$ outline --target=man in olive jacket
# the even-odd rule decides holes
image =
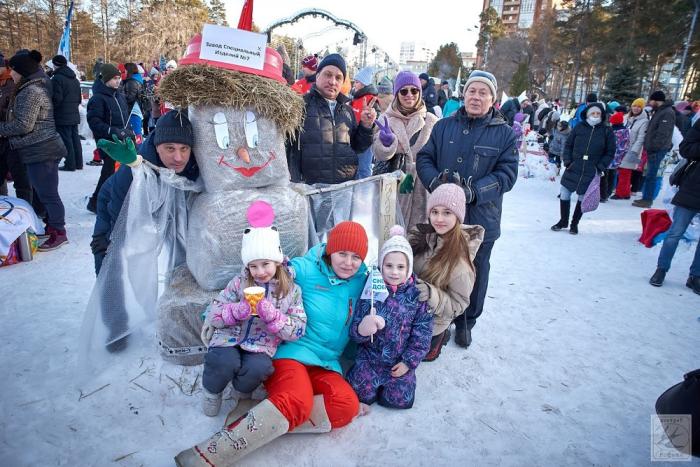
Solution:
[[[648,125],[643,148],[647,151],[647,164],[642,199],[633,202],[633,206],[649,208],[653,205],[657,174],[662,161],[673,145],[672,141],[676,118],[672,100],[666,100],[665,94],[661,91],[654,91],[649,98],[649,105],[654,109]]]
[[[344,59],[339,54],[331,54],[323,59],[317,69],[316,82],[304,97],[306,112],[303,129],[291,144],[289,155],[289,167],[292,181],[305,183],[310,185],[318,183],[329,184],[336,184],[355,179],[358,168],[358,154],[369,148],[372,142],[372,130],[377,112],[369,106],[361,109],[359,125],[349,104],[350,99],[339,92],[346,75],[346,67]]]
[[[491,73],[475,70],[470,75],[464,89],[464,106],[451,117],[439,120],[433,128],[429,141],[418,153],[416,166],[421,182],[431,192],[443,182],[458,183],[464,190],[467,204],[464,224],[481,225],[485,230],[485,236],[474,261],[476,272],[476,281],[470,297],[470,303],[463,316],[456,319],[456,343],[465,348],[471,344],[471,329],[482,312],[488,285],[491,251],[500,234],[500,225],[503,194],[511,190],[517,179],[518,159],[515,134],[500,113],[493,107],[497,94],[497,81]]]

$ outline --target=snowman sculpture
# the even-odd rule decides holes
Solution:
[[[199,58],[202,36],[198,35],[191,40],[180,67],[166,76],[161,83],[159,92],[165,100],[188,110],[194,133],[194,152],[206,190],[197,195],[189,209],[186,242],[187,267],[174,272],[170,287],[165,290],[159,306],[159,338],[162,354],[166,359],[183,364],[200,364],[205,351],[198,336],[202,326],[199,315],[217,291],[223,289],[231,278],[238,274],[243,266],[240,255],[242,237],[247,224],[246,211],[253,202],[261,200],[273,205],[284,254],[290,257],[304,254],[307,248],[308,236],[308,215],[306,198],[291,188],[284,144],[285,136],[295,132],[303,117],[303,100],[286,85],[282,75],[282,59],[276,51],[266,47],[263,69],[254,69]]]

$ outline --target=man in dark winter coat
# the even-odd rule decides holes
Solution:
[[[442,81],[440,89],[438,92],[437,105],[442,109],[451,96],[451,93],[449,87],[449,81]]]
[[[186,115],[176,111],[171,111],[159,119],[156,127],[139,149],[139,153],[143,159],[159,167],[166,167],[175,171],[178,175],[194,181],[199,177],[199,171],[194,155],[191,150],[194,144],[192,126]],[[123,163],[117,172],[102,185],[99,193],[97,205],[97,217],[90,246],[94,257],[96,275],[99,275],[105,257],[111,242],[111,234],[122,208],[133,179],[132,168],[127,163]],[[124,334],[128,327],[127,313],[124,309],[123,293],[120,280],[110,281],[111,286],[108,292],[102,296],[101,309],[102,318],[109,331],[106,348],[111,352],[121,351],[127,345],[127,338]],[[110,270],[105,271],[110,277],[120,277],[122,273],[121,262],[116,260],[111,262]],[[117,143],[106,142],[107,150],[111,148],[121,149]],[[99,145],[105,145],[104,139]],[[113,152],[114,157],[119,157]]]
[[[560,219],[550,230],[558,231],[569,227],[569,220],[571,197],[574,192],[579,198],[574,211],[569,231],[572,234],[578,234],[578,225],[582,215],[581,198],[586,192],[596,174],[603,174],[613,159],[615,153],[616,145],[614,133],[604,120],[605,110],[603,104],[595,102],[589,105],[582,114],[583,121],[574,128],[567,139],[561,161],[566,169],[561,179],[560,208]]]
[[[649,104],[653,109],[652,115],[647,128],[644,143],[644,148],[647,153],[647,165],[642,198],[633,202],[634,206],[645,208],[649,208],[653,205],[657,174],[662,161],[673,145],[672,141],[676,118],[672,100],[666,100],[665,94],[661,91],[656,91],[649,96]]]
[[[126,100],[123,94],[118,91],[120,79],[120,72],[114,65],[107,63],[102,65],[100,78],[93,83],[93,95],[90,99],[87,106],[87,121],[96,142],[101,139],[111,139],[113,135],[117,135],[120,140],[134,135],[129,125],[129,112]],[[103,163],[100,176],[95,190],[88,203],[87,209],[96,213],[97,197],[102,185],[114,172],[114,160],[101,150],[99,150]]]
[[[507,122],[508,125],[512,126],[514,121],[515,114],[521,111],[520,103],[517,97],[513,97],[505,102],[500,108],[500,112]]]
[[[142,96],[143,86],[134,76],[138,73],[138,66],[134,63],[126,63],[124,66],[127,74],[125,80],[121,82],[119,89],[124,95],[127,103],[129,115],[135,104],[139,100],[139,97]]]
[[[464,224],[481,225],[485,230],[485,236],[474,261],[476,272],[476,282],[470,297],[470,303],[463,315],[456,319],[456,343],[465,348],[471,344],[471,330],[482,313],[487,290],[490,266],[490,256],[495,242],[500,235],[500,228],[503,194],[511,190],[517,179],[518,163],[518,154],[515,135],[497,110],[493,108],[497,93],[497,81],[491,73],[475,70],[470,75],[464,89],[464,106],[451,117],[441,119],[435,124],[428,143],[418,152],[416,166],[421,182],[431,192],[443,182],[458,183],[464,190],[467,204]]]
[[[28,179],[25,167],[18,155],[14,152],[10,150],[9,139],[0,137],[0,194],[7,195],[7,189],[6,178],[8,171],[11,173],[16,197],[23,199],[32,204],[32,189]],[[11,100],[15,87],[8,64],[4,56],[0,53],[0,124],[7,121],[8,113]]]
[[[349,99],[339,92],[346,75],[346,67],[344,59],[339,54],[330,54],[319,64],[316,76],[316,82],[304,97],[306,114],[302,129],[291,144],[289,159],[289,165],[292,181],[297,182],[302,181],[307,184],[339,184],[354,179],[358,169],[358,154],[369,148],[372,142],[372,129],[376,116],[376,111],[368,106],[362,110],[359,125],[349,104]]]
[[[419,76],[422,88],[422,96],[428,112],[435,114],[434,108],[437,104],[437,94],[435,88],[434,82],[427,73],[421,73]]]
[[[700,213],[700,171],[698,167],[700,159],[700,119],[688,131],[679,148],[681,156],[689,161],[678,191],[671,201],[675,206],[673,213],[673,222],[664,240],[658,259],[656,271],[650,280],[650,284],[657,287],[662,285],[666,274],[669,269],[678,244],[694,217]],[[696,294],[700,294],[700,243],[697,244],[686,285],[693,290]]]
[[[54,117],[56,128],[66,147],[67,153],[64,164],[58,170],[71,171],[83,169],[82,147],[78,131],[78,126],[80,122],[79,106],[82,100],[80,85],[75,73],[68,65],[66,58],[61,55],[55,55],[52,60],[55,69],[51,78],[53,89],[52,99],[54,107]]]

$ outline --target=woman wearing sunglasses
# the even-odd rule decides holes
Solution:
[[[376,161],[390,161],[389,165],[394,169],[402,170],[406,175],[400,186],[399,202],[407,231],[417,224],[427,222],[426,212],[427,192],[416,173],[416,155],[429,139],[432,129],[438,119],[433,113],[428,113],[421,94],[421,84],[417,75],[407,71],[402,71],[396,77],[393,91],[394,99],[382,117],[377,119],[376,124],[381,130],[374,135],[373,152]]]

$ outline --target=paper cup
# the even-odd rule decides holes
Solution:
[[[256,307],[259,302],[264,298],[265,291],[264,287],[255,286],[251,287],[248,287],[243,290],[244,298],[249,304],[251,308],[251,315],[257,316],[257,311]]]

